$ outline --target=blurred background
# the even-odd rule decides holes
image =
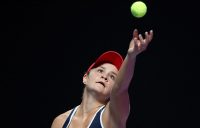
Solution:
[[[137,18],[133,17],[130,11],[130,7],[134,0],[97,0],[39,1],[9,1],[5,15],[8,20],[8,25],[7,29],[9,33],[8,37],[13,39],[12,43],[14,47],[9,47],[10,52],[6,52],[8,60],[8,68],[7,75],[10,77],[4,81],[12,86],[6,86],[10,93],[12,93],[12,105],[10,111],[14,110],[15,118],[14,123],[16,127],[43,128],[50,128],[52,121],[56,116],[77,105],[80,104],[83,90],[82,79],[84,73],[93,61],[103,52],[110,50],[114,50],[119,52],[125,57],[132,35],[133,30],[137,28],[141,34],[152,29],[154,32],[154,37],[147,50],[139,55],[137,59],[134,76],[129,89],[131,104],[131,112],[127,124],[127,128],[175,128],[184,127],[195,128],[198,120],[196,110],[198,101],[197,94],[198,94],[195,71],[197,71],[198,62],[199,28],[199,23],[198,4],[192,1],[178,1],[143,0],[146,4],[148,9],[147,14],[142,18]]]

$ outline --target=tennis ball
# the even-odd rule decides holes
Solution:
[[[146,13],[147,11],[147,7],[145,3],[141,1],[138,1],[134,2],[131,6],[131,12],[134,17],[139,18],[143,17]]]

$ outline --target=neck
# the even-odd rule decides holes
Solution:
[[[82,96],[82,101],[79,107],[79,114],[84,115],[82,116],[87,115],[95,111],[96,112],[98,108],[99,108],[105,104],[101,102],[96,99],[95,98],[94,96],[89,93],[88,94],[84,88],[83,98]]]

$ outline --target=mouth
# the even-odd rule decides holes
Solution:
[[[105,84],[104,83],[100,81],[101,82],[95,82],[101,84],[104,88],[105,86]]]

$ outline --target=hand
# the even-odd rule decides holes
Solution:
[[[131,41],[130,42],[129,48],[128,51],[128,55],[131,56],[135,57],[140,53],[145,50],[146,50],[146,49],[148,45],[151,41],[153,37],[153,30],[148,31],[150,32],[145,32],[145,38],[143,38],[141,34],[138,34],[138,30],[136,29],[134,29],[133,33],[133,37]]]

